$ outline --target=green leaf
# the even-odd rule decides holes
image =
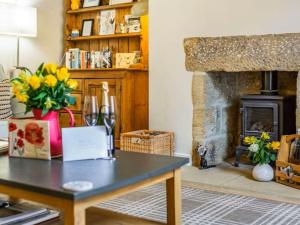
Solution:
[[[13,79],[12,78],[11,83],[23,83],[23,81],[18,77]]]
[[[38,100],[43,98],[48,94],[44,92],[42,92],[37,95],[39,96],[34,97],[33,100]]]
[[[71,93],[73,90],[73,89],[66,87],[65,90],[65,92]]]
[[[68,102],[69,102],[69,104],[73,105],[77,102],[76,101],[75,97],[67,95],[66,97]]]
[[[32,108],[28,105],[26,105],[25,114],[26,114],[32,110]]]
[[[42,116],[45,116],[48,112],[49,110],[47,108],[43,108],[42,112]]]
[[[17,67],[17,69],[19,69],[25,72],[25,73],[28,72],[32,75],[33,74],[31,70],[29,68],[25,67]]]
[[[38,68],[36,71],[36,74],[39,75],[43,75],[43,71],[44,63],[42,63]]]
[[[271,154],[270,159],[273,161],[277,160],[276,159],[276,155],[275,154]]]
[[[56,110],[60,110],[61,109],[60,105],[56,105],[51,107]]]
[[[262,160],[265,156],[265,152],[263,148],[260,152],[260,156]]]

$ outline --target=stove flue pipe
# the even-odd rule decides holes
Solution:
[[[262,74],[262,85],[261,94],[264,95],[278,95],[278,72],[276,71],[263,71]]]

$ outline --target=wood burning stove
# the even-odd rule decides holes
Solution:
[[[278,95],[277,80],[277,71],[269,71],[267,72],[262,72],[262,89],[260,95],[248,95],[241,97],[241,106],[240,110],[241,116],[241,126],[240,145],[236,149],[236,160],[234,164],[237,168],[239,166],[240,158],[243,152],[247,151],[247,146],[242,143],[245,136],[254,136],[259,137],[263,131],[268,132],[274,141],[279,141],[282,134],[292,134],[296,132],[295,121],[296,100],[296,96],[282,96]]]

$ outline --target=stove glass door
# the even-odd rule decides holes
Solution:
[[[244,130],[246,135],[252,135],[256,136],[260,135],[261,132],[267,132],[276,139],[278,135],[278,129],[279,131],[278,122],[279,118],[278,117],[278,104],[274,103],[268,103],[262,102],[256,103],[250,102],[246,102],[243,104],[244,108],[243,122]]]

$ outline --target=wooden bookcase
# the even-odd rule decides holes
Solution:
[[[103,81],[109,82],[110,95],[115,95],[117,99],[119,115],[119,119],[116,128],[116,145],[119,147],[120,133],[142,129],[148,129],[148,19],[146,15],[141,17],[141,33],[131,33],[107,35],[97,35],[99,32],[99,19],[101,10],[116,9],[116,24],[124,21],[124,16],[130,14],[130,10],[134,3],[129,3],[114,5],[103,5],[95,7],[85,8],[81,8],[77,10],[71,10],[71,0],[65,0],[64,49],[66,51],[71,48],[78,48],[82,50],[91,51],[93,50],[98,51],[108,47],[112,49],[112,60],[113,68],[89,69],[77,69],[70,70],[72,78],[79,82],[79,87],[73,94],[77,99],[76,105],[72,106],[71,109],[75,114],[76,126],[82,126],[84,123],[82,116],[83,103],[85,95],[97,95],[100,102],[101,96],[100,86]],[[141,63],[138,68],[120,69],[115,68],[116,57],[116,53],[128,53],[141,50]],[[71,30],[75,28],[81,30],[83,19],[94,19],[93,36],[70,38]],[[68,127],[68,115],[61,111],[60,119],[62,127]]]

